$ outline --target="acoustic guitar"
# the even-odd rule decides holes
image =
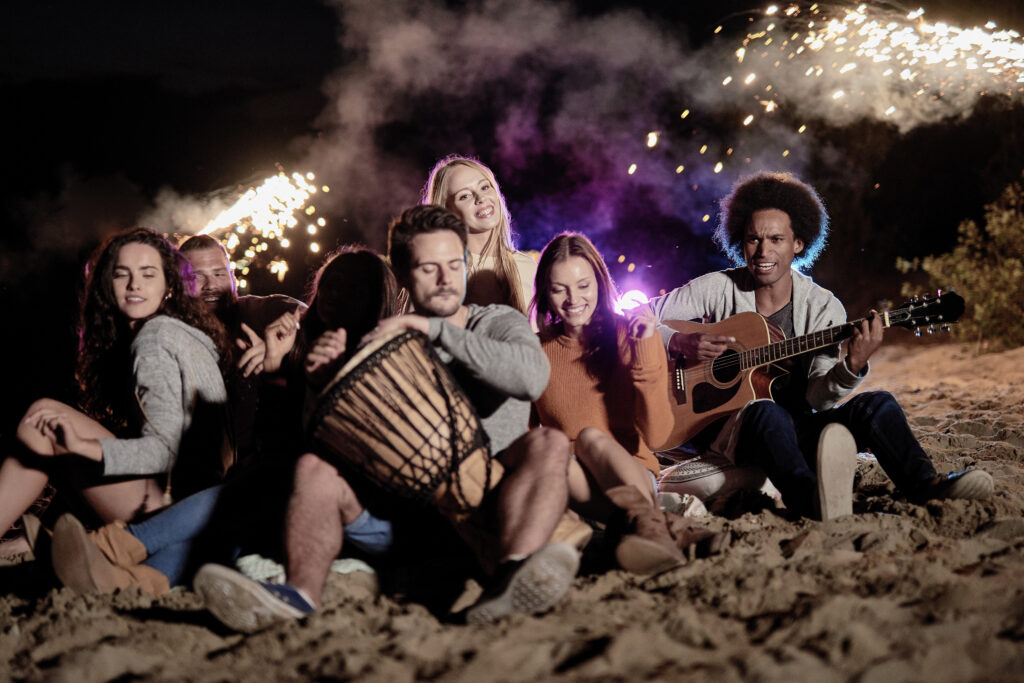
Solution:
[[[787,339],[779,329],[756,312],[744,312],[717,323],[703,324],[684,321],[665,320],[661,323],[683,334],[701,333],[735,337],[736,341],[715,360],[690,362],[682,358],[669,358],[669,396],[675,419],[673,431],[665,443],[653,450],[665,450],[684,444],[713,422],[738,410],[751,400],[771,398],[772,382],[786,372],[776,364],[788,359],[821,350],[853,336],[854,329],[864,318],[826,329]],[[885,327],[896,326],[914,330],[919,337],[922,327],[932,334],[939,325],[944,331],[961,316],[964,310],[964,299],[954,292],[941,292],[937,298],[912,299],[899,308],[880,313]]]

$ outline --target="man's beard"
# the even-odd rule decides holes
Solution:
[[[457,290],[449,288],[443,288],[431,292],[426,298],[425,302],[416,305],[415,308],[423,313],[442,318],[448,317],[456,313],[461,305],[464,298]],[[454,295],[455,298],[450,305],[439,303],[433,303],[437,299],[444,295]]]
[[[228,290],[220,294],[212,305],[203,298],[203,302],[216,317],[230,329],[237,323],[237,301],[232,291]]]

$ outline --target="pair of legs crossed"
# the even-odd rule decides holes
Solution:
[[[81,438],[90,439],[114,438],[113,434],[94,419],[63,403],[49,399],[40,399],[32,404],[18,427],[17,437],[29,452],[23,455],[8,455],[0,465],[0,529],[9,529],[40,495],[50,479],[52,468],[63,465],[54,458],[79,458],[68,452],[60,442],[60,436],[32,417],[42,412],[63,417]],[[104,522],[129,520],[141,514],[161,508],[163,492],[154,478],[135,478],[112,481],[93,475],[75,483],[84,499]],[[0,553],[7,554],[25,549],[16,546]]]

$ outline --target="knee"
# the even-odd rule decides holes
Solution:
[[[611,437],[599,429],[592,427],[587,427],[582,430],[577,437],[576,442],[576,446],[577,456],[581,453],[589,453],[598,450],[603,446],[607,444]]]
[[[851,398],[849,402],[853,410],[861,412],[870,416],[883,411],[894,410],[902,411],[895,397],[889,391],[871,391],[859,394]]]
[[[313,488],[332,488],[335,484],[335,480],[343,481],[335,467],[313,453],[306,453],[299,458],[295,467],[294,481],[296,490],[303,490]]]
[[[864,405],[875,410],[886,408],[898,407],[898,403],[893,395],[887,391],[872,391],[865,392],[856,396],[850,400],[859,401]]]
[[[356,495],[349,484],[334,466],[312,453],[308,453],[301,456],[296,463],[294,492],[296,496],[307,498],[314,496],[338,501],[342,503],[356,499]]]
[[[792,416],[786,409],[773,401],[762,400],[753,402],[746,407],[743,418],[744,424],[763,424],[792,423]]]
[[[566,466],[571,456],[570,441],[564,433],[557,429],[542,427],[533,431],[537,433],[529,450],[532,457],[539,458],[557,463],[562,467]]]
[[[24,419],[40,411],[59,411],[67,407],[65,403],[47,398],[42,398],[33,402],[19,421],[16,432],[17,438],[23,443],[29,443],[26,439],[31,440],[39,437],[40,432]]]
[[[513,467],[530,466],[528,467],[566,471],[570,457],[570,443],[565,434],[556,429],[548,427],[539,427],[529,431],[523,438],[523,447],[515,450],[514,463],[504,463]]]

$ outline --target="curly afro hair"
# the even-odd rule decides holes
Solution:
[[[804,248],[792,265],[796,268],[808,268],[814,263],[826,243],[829,227],[828,215],[821,199],[814,189],[790,174],[762,172],[738,182],[727,197],[721,201],[721,221],[714,234],[714,239],[722,249],[737,265],[742,266],[745,262],[740,245],[754,212],[765,209],[779,209],[789,216],[795,237],[804,243]]]

